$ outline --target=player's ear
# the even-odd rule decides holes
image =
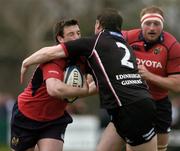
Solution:
[[[100,32],[101,30],[102,32],[103,28],[99,23],[99,26],[97,27]]]
[[[64,42],[64,38],[58,35],[57,38],[58,42],[60,43]]]
[[[96,20],[96,28],[99,30],[103,29],[102,28],[101,24],[100,24],[99,20]]]
[[[99,20],[96,20],[95,27],[95,34],[97,34],[103,30],[103,28],[100,23]]]

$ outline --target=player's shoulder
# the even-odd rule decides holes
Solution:
[[[65,64],[67,63],[67,59],[63,58],[59,59],[55,59],[50,62],[53,63],[54,63],[58,65]]]
[[[178,43],[175,37],[171,34],[169,32],[163,31],[162,36],[163,34],[163,40],[162,44],[166,46],[168,50],[169,49],[175,44]]]
[[[130,30],[126,30],[128,31],[124,30],[122,32],[123,36],[128,42],[129,43],[133,43],[131,42],[138,41],[139,40],[139,36],[141,32],[141,29],[132,29]]]
[[[170,33],[166,31],[163,31],[164,36],[166,36],[166,38],[170,38],[176,40],[176,38]]]
[[[141,31],[141,29],[137,28],[136,29],[132,29],[128,30],[128,34],[130,35],[135,34],[139,34]]]
[[[67,59],[66,58],[62,58],[60,59],[55,59],[45,63],[41,64],[40,67],[42,68],[46,66],[57,66],[61,68],[65,68],[67,65]]]

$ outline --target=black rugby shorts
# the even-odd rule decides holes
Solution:
[[[110,115],[118,133],[124,140],[127,143],[133,146],[139,145],[145,143],[149,141],[156,135],[155,128],[155,120],[154,122],[155,116],[155,112],[156,110],[154,102],[150,99],[146,99],[144,100],[138,101],[126,106],[122,106],[122,107],[116,109],[108,110],[108,112]]]
[[[64,116],[61,117],[55,120],[50,121],[46,122],[41,122],[35,121],[26,117],[18,110],[17,103],[14,106],[12,114],[11,123],[11,138],[10,142],[11,148],[15,150],[16,151],[23,151],[29,148],[31,148],[35,146],[40,139],[47,138],[52,138],[64,141],[64,136],[67,125],[72,122],[72,119],[70,115],[66,112],[65,112]]]
[[[157,113],[156,114],[156,132],[159,133],[169,133],[171,131],[172,117],[172,105],[168,97],[166,97],[160,100],[156,101],[155,101]]]

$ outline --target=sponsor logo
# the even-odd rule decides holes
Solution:
[[[141,65],[145,65],[147,67],[160,68],[162,68],[162,66],[161,62],[154,61],[150,60],[145,60],[137,58],[137,64]]]
[[[17,146],[17,145],[19,142],[19,138],[14,136],[11,140],[11,144],[15,146]]]
[[[158,48],[158,47],[154,49],[154,54],[159,54],[161,52],[161,48]]]
[[[119,74],[121,75],[116,75],[116,80],[121,80],[121,84],[123,85],[127,85],[142,84],[143,83],[139,74]]]
[[[123,85],[129,85],[138,84],[142,84],[142,82],[139,78],[139,80],[125,80],[120,83]]]
[[[119,74],[121,75],[116,75],[116,79],[118,80],[123,79],[128,79],[137,78],[141,78],[139,74]]]

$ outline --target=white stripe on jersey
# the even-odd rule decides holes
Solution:
[[[105,77],[108,84],[116,99],[120,107],[121,106],[122,106],[121,102],[113,87],[107,74],[104,67],[98,54],[96,50],[94,49],[92,53],[93,54],[95,55],[96,59],[98,62],[102,71],[103,71]]]
[[[98,34],[100,35],[98,35],[93,48],[92,52],[88,58],[89,58],[93,55],[95,55],[96,58],[99,63],[100,66],[103,72],[109,86],[115,97],[117,101],[119,106],[122,106],[122,104],[120,100],[113,87],[106,72],[99,56],[96,50],[95,49],[96,46],[100,36],[104,31],[103,29],[103,31]],[[96,79],[97,83],[98,83],[98,79],[97,81]],[[94,72],[93,68],[92,71]],[[93,75],[96,76],[96,74]],[[97,77],[95,78],[97,79]]]

